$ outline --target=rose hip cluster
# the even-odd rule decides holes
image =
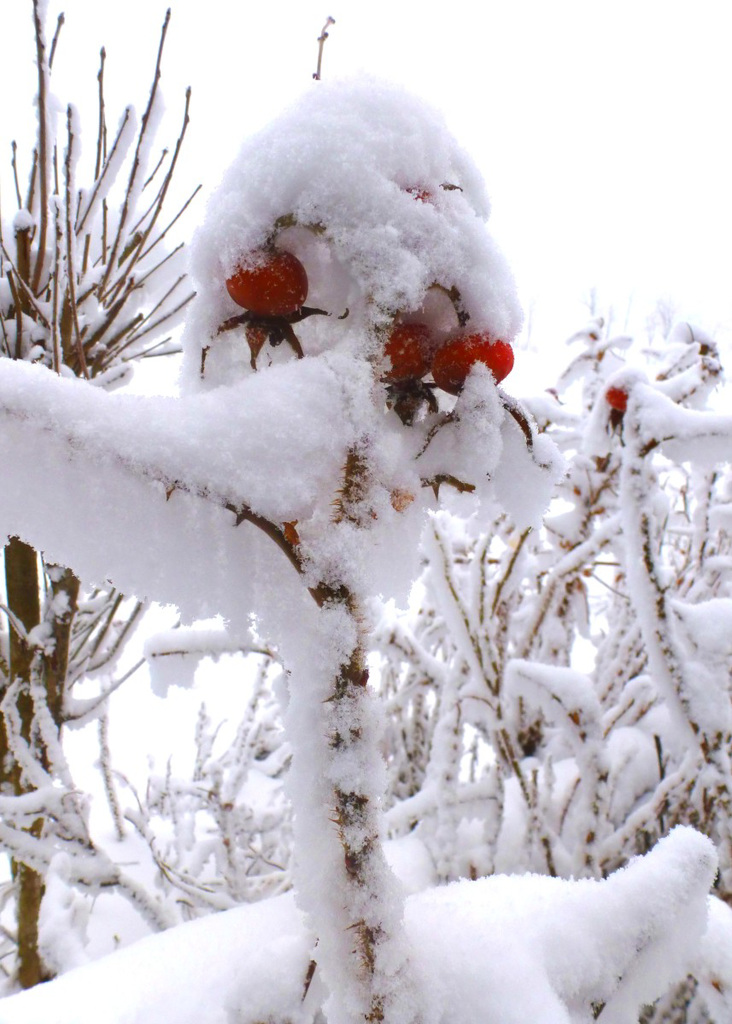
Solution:
[[[418,322],[397,322],[390,329],[384,345],[385,372],[381,378],[387,387],[390,403],[405,423],[411,423],[417,411],[425,402],[433,409],[437,407],[431,390],[436,387],[452,395],[459,394],[472,368],[477,364],[487,366],[498,384],[510,373],[514,363],[514,354],[511,345],[487,332],[469,332],[464,329],[441,344],[433,335],[428,325]],[[253,253],[239,265],[226,284],[229,296],[247,312],[226,322],[222,329],[239,324],[245,324],[252,353],[252,365],[256,367],[256,356],[266,336],[273,345],[287,339],[298,354],[303,355],[290,325],[316,313],[323,314],[323,310],[311,310],[304,306],[308,291],[307,273],[299,259],[287,251],[273,247]],[[434,383],[422,380],[431,372]]]
[[[487,332],[468,333],[462,332],[446,341],[432,356],[434,344],[429,327],[420,323],[406,323],[393,326],[385,345],[385,355],[390,365],[384,379],[391,382],[420,379],[431,370],[436,386],[453,395],[457,395],[461,390],[473,365],[481,363],[491,371],[498,384],[510,373],[514,363],[513,349],[508,343],[494,337]]]

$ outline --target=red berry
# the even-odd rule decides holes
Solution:
[[[432,370],[435,382],[440,389],[456,395],[462,388],[472,367],[477,363],[484,363],[492,373],[496,382],[501,382],[510,372],[514,364],[514,354],[511,345],[504,341],[495,339],[488,332],[458,336],[438,351],[433,361]]]
[[[419,323],[407,323],[393,327],[384,347],[384,351],[390,366],[384,376],[385,381],[392,382],[421,379],[429,369],[429,356],[431,336],[428,327]]]
[[[304,265],[292,254],[284,250],[267,249],[250,252],[226,282],[227,291],[235,302],[256,315],[267,316],[284,316],[296,312],[303,305],[308,293],[308,280]]]
[[[624,413],[627,408],[628,393],[622,388],[613,386],[607,389],[605,396],[607,402],[610,407],[619,412]]]

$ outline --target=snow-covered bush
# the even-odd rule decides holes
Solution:
[[[204,702],[199,709],[195,731],[195,753],[190,775],[172,771],[169,760],[165,773],[150,776],[145,794],[138,794],[121,812],[144,840],[158,872],[158,883],[164,890],[167,904],[178,909],[183,919],[269,897],[291,888],[292,832],[291,809],[283,781],[290,763],[290,750],[283,731],[281,708],[274,691],[283,685],[281,668],[267,652],[248,653],[239,671],[244,683],[248,669],[253,676],[243,714],[231,737],[221,744],[222,723],[213,720]],[[146,644],[148,658],[154,661],[173,660],[176,664],[164,673],[178,686],[186,672],[180,661],[194,661],[196,649],[208,655],[229,638],[222,632],[176,630],[168,635],[157,633]],[[152,676],[158,693],[162,683],[155,665]],[[115,787],[121,810],[125,789]]]
[[[728,522],[731,419],[708,410],[707,401],[722,372],[715,344],[702,332],[683,323],[668,337],[661,351],[639,351],[628,338],[607,338],[597,320],[570,340],[579,351],[555,388],[528,402],[542,430],[560,446],[569,466],[541,530],[528,532],[501,515],[491,522],[436,515],[428,531],[417,611],[405,616],[385,613],[378,631],[384,693],[392,710],[387,731],[392,803],[386,815],[393,835],[420,839],[430,854],[437,878],[444,880],[522,869],[566,877],[604,877],[681,823],[692,824],[714,839],[721,860],[716,896],[729,901],[729,802],[731,570]],[[671,993],[657,1009],[657,1020],[702,1020],[719,1005],[725,991],[716,951],[712,962],[700,957],[692,982]]]
[[[196,289],[184,335],[186,395],[148,400],[98,389],[10,359],[0,364],[0,463],[7,482],[0,496],[0,526],[91,578],[110,577],[120,589],[177,604],[185,619],[221,614],[232,638],[246,644],[253,623],[288,675],[284,725],[292,758],[286,781],[293,809],[295,908],[288,895],[188,925],[98,969],[106,1005],[117,968],[128,991],[115,1001],[111,1019],[261,1020],[451,1021],[628,1021],[688,969],[704,928],[716,857],[710,840],[689,828],[676,829],[645,857],[601,881],[599,809],[608,789],[597,695],[579,670],[567,671],[568,575],[542,556],[538,526],[565,465],[548,433],[495,382],[521,322],[513,282],[485,224],[490,209],[478,173],[435,114],[398,89],[363,80],[312,86],[297,105],[245,145],[214,197],[192,251]],[[597,837],[584,836],[580,857],[597,877],[578,881],[530,877],[473,879],[406,897],[385,850],[387,826],[403,839],[391,862],[427,846],[439,880],[488,873],[498,865],[503,814],[511,808],[520,868],[567,866],[582,822],[597,819]],[[416,632],[405,627],[392,648],[407,652],[406,667],[383,672],[386,708],[369,680],[368,655],[382,600],[404,602],[419,572],[423,532],[436,599]],[[56,1021],[103,1015],[94,999],[80,1007],[71,974],[39,991],[5,1001],[6,1020],[46,1016],[52,998]],[[545,602],[528,600],[523,654],[507,648],[501,620],[521,621],[520,591],[530,557],[546,587]],[[642,397],[655,391],[634,379],[623,426],[645,438]],[[189,950],[173,985],[139,966],[165,968],[182,948]],[[208,966],[230,940],[236,943],[237,975]],[[31,499],[43,490],[68,515],[49,520]],[[565,785],[566,850],[554,801],[553,778]],[[655,416],[679,417],[678,405],[653,401]],[[12,462],[20,450],[33,453],[21,480]],[[556,730],[554,703],[577,731]],[[153,807],[176,789],[171,778],[154,794]],[[386,719],[389,763],[380,756]],[[175,806],[195,813],[184,791]],[[388,768],[394,781],[385,819]],[[443,375],[445,353],[457,353]]]
[[[50,370],[59,378],[80,379],[97,391],[118,387],[129,378],[134,360],[171,351],[170,339],[160,334],[174,326],[190,296],[178,249],[168,250],[162,213],[188,122],[188,98],[179,137],[171,155],[152,152],[160,108],[158,84],[166,19],[148,101],[138,128],[133,107],[126,107],[114,132],[108,131],[104,88],[105,50],[101,51],[98,85],[99,104],[96,141],[82,154],[82,127],[77,109],[69,103],[61,119],[59,99],[51,93],[51,72],[64,16],[60,16],[50,46],[44,32],[45,4],[38,0],[27,6],[35,24],[38,88],[34,110],[38,139],[29,162],[27,187],[14,143],[11,169],[17,209],[12,215],[6,188],[0,239],[0,360]],[[3,800],[2,839],[13,861],[13,879],[3,899],[13,898],[16,908],[17,975],[23,987],[35,984],[49,973],[38,952],[38,919],[46,869],[61,846],[91,853],[85,802],[75,791],[59,740],[61,727],[98,713],[106,693],[115,685],[112,674],[125,640],[140,617],[141,603],[127,600],[112,587],[83,588],[76,572],[41,554],[11,529],[4,550],[4,620],[0,638],[0,688],[3,694],[0,730],[0,788]],[[102,864],[70,875],[79,884],[113,884],[120,873],[102,857]],[[76,525],[76,508],[61,512],[43,489],[35,497],[38,512],[49,520],[63,514]],[[98,698],[75,700],[74,685],[89,677],[98,679]],[[20,482],[29,452],[22,448],[1,481],[4,488],[13,474]]]

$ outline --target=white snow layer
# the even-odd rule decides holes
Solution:
[[[490,206],[480,173],[449,133],[440,115],[401,89],[369,78],[314,84],[294,106],[246,142],[209,203],[205,223],[192,244],[192,271],[197,291],[184,341],[189,359],[187,377],[195,382],[199,369],[201,347],[214,338],[221,322],[241,311],[229,297],[224,284],[244,256],[271,240],[274,224],[295,224],[278,232],[274,241],[303,260],[311,284],[307,305],[327,309],[334,318],[314,318],[300,328],[306,356],[342,339],[344,324],[357,326],[355,344],[362,355],[373,343],[362,328],[401,313],[419,313],[433,299],[429,322],[448,331],[457,328],[455,313],[444,294],[427,294],[432,285],[458,289],[472,329],[486,329],[511,342],[519,331],[522,318],[513,278],[504,258],[485,226]],[[230,380],[232,371],[245,372],[248,355],[242,358],[240,341],[216,339],[209,359],[218,365],[206,374],[208,383]],[[345,322],[334,319],[349,309]]]
[[[702,943],[707,916],[707,894],[716,872],[716,855],[711,841],[688,827],[677,827],[649,853],[603,881],[570,881],[538,876],[502,876],[455,883],[408,897],[405,920],[430,1024],[481,1024],[488,1019],[507,1024],[580,1024],[591,1019],[591,1007],[605,1004],[601,1015],[611,1024],[632,1024],[640,1007],[656,998],[689,969]],[[317,968],[308,998],[302,999],[310,958],[318,956],[290,894],[198,920],[144,940],[36,988],[0,1001],[0,1024],[242,1024],[255,1024],[264,1020],[312,1021],[321,997]],[[713,939],[731,935],[729,918],[716,911],[713,915]]]

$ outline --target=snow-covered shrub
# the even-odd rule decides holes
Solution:
[[[677,829],[650,853],[604,881],[575,882],[538,876],[502,877],[460,882],[410,895],[405,903],[405,927],[429,1020],[452,1024],[479,1024],[490,1015],[504,1024],[580,1024],[604,1017],[615,1024],[637,1021],[637,1006],[655,995],[695,956],[705,922],[704,896],[713,876],[716,861],[709,840],[690,829]],[[321,1019],[322,978],[312,957],[314,938],[289,894],[196,921],[147,939],[45,985],[3,1001],[0,1005],[6,1024],[43,1024],[50,1019],[62,1024],[95,1024],[98,1020],[139,1022],[175,1019],[179,1024],[252,1023],[264,1020]],[[716,919],[714,939],[726,941],[723,919]]]
[[[285,792],[284,778],[290,762],[290,749],[284,737],[281,710],[273,690],[281,684],[281,670],[269,655],[259,655],[256,668],[245,659],[240,671],[250,670],[254,676],[245,711],[230,740],[223,745],[219,742],[222,723],[213,723],[204,703],[199,709],[195,739],[195,758],[189,778],[172,772],[169,762],[167,773],[150,777],[145,795],[137,797],[137,806],[127,804],[125,816],[147,843],[168,903],[179,908],[184,920],[207,911],[226,909],[243,902],[252,902],[278,894],[291,887],[292,832],[290,804]],[[184,648],[187,661],[192,655],[190,637],[182,637],[176,629],[177,649]],[[202,650],[209,653],[211,636],[204,634]],[[174,667],[176,684],[180,679],[181,667]],[[160,659],[160,637],[153,637]]]
[[[484,806],[511,808],[523,869],[565,854],[549,782],[567,745],[538,696],[559,683],[558,705],[578,732],[568,736],[585,773],[577,805],[603,798],[607,783],[595,696],[579,671],[563,672],[570,590],[561,571],[540,617],[560,621],[550,635],[525,620],[524,655],[505,648],[503,632],[480,627],[521,613],[520,592],[528,559],[549,574],[536,531],[564,464],[553,441],[497,383],[489,363],[471,361],[478,347],[473,331],[506,349],[521,320],[511,277],[485,225],[489,209],[478,173],[435,114],[398,89],[362,80],[311,86],[300,102],[246,145],[214,196],[192,252],[196,294],[183,336],[188,393],[176,399],[141,399],[96,389],[8,359],[0,367],[0,464],[9,482],[0,496],[0,531],[15,532],[86,575],[110,577],[122,590],[176,603],[185,619],[221,614],[232,637],[245,643],[252,624],[282,662],[288,682],[284,724],[293,759],[286,779],[293,809],[295,911],[287,897],[260,902],[245,913],[238,979],[202,1001],[200,988],[175,1017],[239,1020],[417,1021],[542,1020],[567,1024],[600,1016],[621,1024],[684,972],[703,926],[716,860],[711,841],[690,829],[678,829],[647,856],[600,881],[599,834],[581,847],[598,877],[578,881],[538,878],[473,879],[406,898],[383,845],[387,826],[406,834],[420,826],[442,882],[462,872],[482,875],[497,865],[501,837]],[[434,615],[402,642],[413,647],[406,670],[382,688],[409,728],[386,822],[382,810],[388,775],[380,752],[385,710],[369,680],[368,653],[381,599],[405,600],[421,566],[420,539],[425,530],[436,598]],[[410,326],[428,331],[407,372],[390,350],[396,330]],[[63,511],[81,504],[81,518],[49,521],[27,500],[43,486]],[[181,942],[196,952],[220,931],[209,920],[181,928]],[[55,984],[57,1018],[81,1012],[65,978]],[[457,340],[463,343],[453,376],[437,377],[436,358]],[[46,997],[24,995],[6,1003],[8,1014],[41,1011]],[[463,721],[469,720],[476,743],[464,786]],[[178,939],[164,936],[146,950],[167,963]],[[20,485],[11,459],[21,449],[34,455]],[[138,991],[117,1014],[143,1020]],[[460,559],[452,560],[455,521],[460,522]],[[134,954],[120,962],[126,978],[135,973]],[[567,756],[567,804],[576,769]],[[426,678],[433,686],[421,708],[417,696]],[[630,425],[643,403],[630,402],[625,422]],[[584,818],[570,807],[573,836]],[[480,538],[485,522],[495,522],[495,536]],[[130,544],[144,526],[147,547]],[[522,794],[508,793],[510,771]],[[465,836],[475,818],[483,834]]]
[[[597,320],[570,340],[579,351],[555,388],[528,402],[540,427],[562,449],[568,468],[541,530],[527,532],[500,514],[490,522],[437,515],[428,530],[417,611],[405,616],[385,612],[379,628],[383,688],[390,710],[387,738],[391,793],[387,819],[394,837],[409,834],[429,849],[437,878],[447,880],[522,869],[566,877],[604,877],[653,845],[678,823],[692,824],[714,839],[721,860],[716,894],[729,901],[729,802],[731,570],[728,524],[731,419],[711,412],[706,403],[722,372],[715,344],[702,332],[683,323],[670,335],[661,353],[637,350],[628,338],[607,338]],[[699,1021],[718,1002],[723,985],[702,955],[693,979],[658,1005],[656,1020]]]
[[[178,249],[168,250],[162,212],[188,122],[187,98],[182,128],[172,153],[154,154],[153,146],[161,106],[158,84],[167,17],[148,101],[138,128],[134,108],[126,107],[114,132],[108,131],[104,89],[105,50],[100,51],[98,123],[91,147],[82,155],[82,126],[76,108],[69,103],[61,119],[58,99],[51,93],[51,72],[64,16],[60,16],[50,46],[44,31],[45,4],[38,0],[27,6],[35,24],[38,86],[34,111],[38,141],[29,161],[27,186],[22,183],[21,158],[13,145],[11,188],[5,189],[0,240],[0,360],[50,370],[61,379],[81,379],[88,388],[101,391],[120,386],[129,378],[134,360],[171,351],[170,337],[159,336],[174,326],[190,296]],[[51,970],[39,958],[38,918],[46,869],[59,849],[90,852],[84,800],[75,792],[59,741],[61,727],[96,713],[113,683],[115,662],[142,609],[140,602],[128,601],[112,587],[85,588],[76,573],[34,549],[13,530],[9,531],[4,553],[4,622],[0,636],[0,688],[3,694],[0,731],[0,788],[5,802],[2,825],[4,846],[14,863],[11,889],[16,908],[17,976],[23,987],[35,984]],[[103,863],[100,877],[87,864],[68,875],[80,885],[111,884],[117,870]],[[61,513],[43,488],[34,497],[38,513],[51,520],[61,514],[77,524],[76,508]],[[92,677],[99,681],[99,699],[76,701],[73,690],[79,680]],[[9,472],[21,479],[28,452],[22,451]],[[58,789],[46,810],[37,792],[50,793],[49,787]],[[18,208],[13,215],[8,198],[14,192]],[[9,485],[8,471],[3,472],[2,487]]]

